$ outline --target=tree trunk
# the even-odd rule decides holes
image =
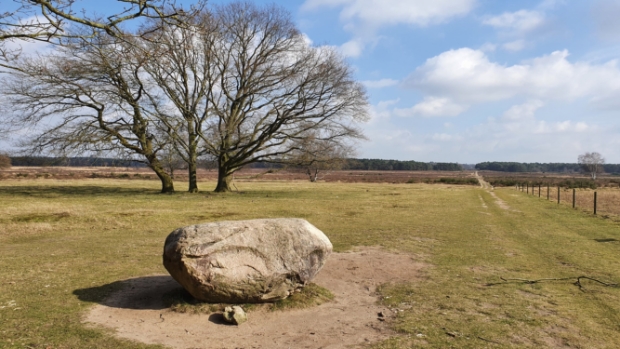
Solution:
[[[174,189],[173,180],[170,175],[168,175],[165,171],[152,168],[160,180],[162,186],[161,193],[174,193]]]
[[[214,191],[217,192],[227,192],[231,191],[232,177],[232,173],[228,173],[228,172],[225,168],[219,167],[218,172],[218,180],[217,185]]]
[[[189,136],[188,149],[188,180],[189,184],[188,193],[198,193],[197,176],[197,162],[198,154],[197,156],[198,138],[196,132],[196,126],[193,122],[193,119],[190,117],[186,117],[188,129]]]
[[[310,182],[316,182],[318,179],[318,171],[319,173],[318,167],[316,170],[315,168],[314,174],[312,173],[310,168],[307,169],[307,175],[308,173]]]
[[[196,155],[194,154],[190,154],[190,161],[188,164],[189,180],[188,178],[189,183],[189,187],[188,191],[191,193],[198,193],[197,176],[197,164]]]
[[[174,193],[174,189],[173,180],[171,176],[166,172],[161,164],[156,158],[149,158],[149,166],[156,174],[160,180],[162,185],[161,193]]]

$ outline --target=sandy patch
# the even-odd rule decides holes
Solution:
[[[495,202],[498,206],[499,207],[504,210],[510,210],[515,211],[517,210],[512,210],[510,206],[504,201],[497,196],[493,191],[489,191],[489,193],[495,200]]]
[[[323,305],[309,309],[275,312],[261,310],[250,312],[248,322],[238,327],[222,324],[220,314],[203,315],[183,314],[172,312],[165,308],[161,299],[161,295],[180,286],[169,276],[154,276],[127,280],[125,289],[111,295],[107,300],[91,309],[83,320],[89,324],[113,329],[116,336],[150,344],[161,344],[174,348],[314,348],[333,349],[359,345],[384,339],[394,335],[385,322],[379,320],[377,314],[382,311],[389,321],[393,313],[388,309],[377,305],[376,287],[382,283],[415,281],[420,278],[424,263],[416,262],[410,255],[389,253],[377,248],[367,248],[356,252],[332,254],[325,266],[314,281],[334,293],[336,299]]]

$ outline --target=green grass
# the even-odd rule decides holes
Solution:
[[[156,181],[101,179],[62,181],[46,179],[0,181],[0,348],[156,348],[116,339],[108,332],[87,327],[80,322],[82,314],[119,287],[123,279],[167,273],[161,264],[163,243],[167,234],[177,227],[209,221],[280,217],[304,217],[327,234],[338,252],[357,246],[377,246],[409,253],[429,265],[422,279],[411,283],[385,285],[380,288],[383,304],[399,312],[392,325],[399,333],[398,337],[374,344],[374,348],[511,348],[533,347],[620,348],[620,289],[584,282],[582,291],[570,282],[549,282],[530,285],[511,283],[486,286],[506,278],[559,278],[585,275],[612,282],[620,282],[620,243],[608,239],[620,239],[620,226],[616,223],[508,189],[495,191],[513,210],[504,210],[496,205],[492,196],[479,188],[417,184],[356,184],[289,182],[236,182],[241,192],[225,194],[208,193],[164,195],[158,194]],[[201,183],[202,188],[212,188],[214,183]]]

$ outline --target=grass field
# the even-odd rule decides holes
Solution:
[[[327,234],[338,252],[357,246],[382,246],[386,249],[406,252],[429,265],[423,281],[409,284],[384,285],[381,289],[384,305],[402,310],[393,324],[400,335],[384,342],[371,344],[373,348],[540,348],[620,348],[620,288],[604,286],[584,279],[580,290],[571,280],[534,283],[502,282],[501,277],[526,279],[591,277],[606,282],[620,282],[620,234],[619,223],[518,192],[509,188],[496,190],[494,194],[510,206],[509,210],[501,208],[489,192],[470,186],[368,183],[311,183],[303,181],[236,182],[240,192],[218,195],[212,193],[160,195],[155,181],[108,179],[61,180],[42,179],[0,180],[0,348],[155,348],[135,343],[118,340],[105,331],[87,328],[79,321],[86,310],[119,287],[119,281],[133,277],[166,273],[160,262],[163,242],[168,233],[178,227],[208,221],[280,217],[303,217]],[[201,188],[212,188],[214,183],[201,183]]]

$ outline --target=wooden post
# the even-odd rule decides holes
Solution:
[[[539,183],[539,187],[538,190],[539,188],[538,195],[540,199],[541,196],[541,186]]]
[[[574,187],[573,190],[573,196],[572,207],[575,208],[576,196],[576,191]]]
[[[529,183],[526,183],[526,193],[529,194]]]
[[[550,198],[550,187],[551,186],[547,185],[547,200],[551,199]]]
[[[594,195],[594,215],[598,214],[597,213],[597,193],[595,190]]]
[[[561,197],[560,196],[560,186],[558,186],[558,204],[560,204]]]

